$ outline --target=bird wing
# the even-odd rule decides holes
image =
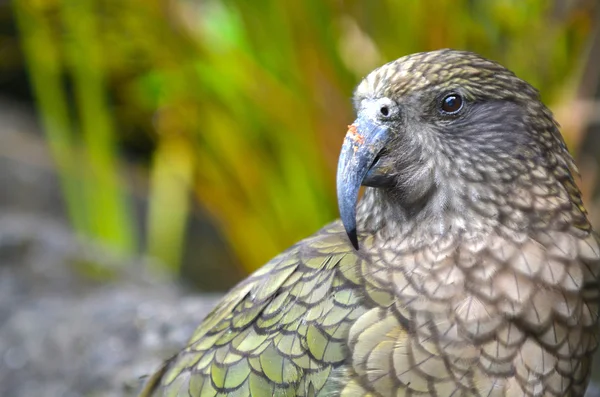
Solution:
[[[192,396],[196,397],[221,396],[315,396],[325,392],[335,380],[331,372],[343,364],[348,355],[347,339],[350,326],[367,310],[362,303],[363,298],[359,292],[360,279],[358,267],[361,260],[349,243],[340,223],[335,222],[278,256],[230,291],[197,329],[185,349],[166,363],[149,381],[141,396]]]

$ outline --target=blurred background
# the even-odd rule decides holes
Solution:
[[[544,101],[553,109],[582,174],[580,185],[596,228],[600,225],[600,4],[594,0],[380,0],[302,0],[17,0],[0,2],[0,198],[0,302],[0,361],[1,395],[120,395],[171,349],[179,348],[214,300],[210,292],[222,292],[285,248],[337,217],[334,179],[338,152],[348,124],[353,120],[350,99],[354,85],[373,68],[409,53],[449,47],[476,51],[505,65],[540,90]]]

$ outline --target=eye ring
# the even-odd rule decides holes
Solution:
[[[461,111],[464,105],[464,101],[461,95],[454,93],[452,93],[445,96],[442,100],[440,105],[440,109],[443,114],[450,115],[455,115]]]

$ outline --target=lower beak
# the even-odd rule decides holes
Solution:
[[[364,117],[359,117],[349,128],[343,144],[338,164],[337,177],[337,193],[340,215],[347,234],[354,248],[358,250],[358,241],[356,227],[356,207],[360,186],[364,184],[373,185],[367,181],[369,172],[379,154],[389,141],[389,128],[378,124]]]

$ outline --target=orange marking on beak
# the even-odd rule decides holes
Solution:
[[[348,129],[346,137],[350,139],[356,144],[360,145],[364,144],[365,140],[365,139],[362,135],[358,133],[356,125],[353,124],[348,126]]]

